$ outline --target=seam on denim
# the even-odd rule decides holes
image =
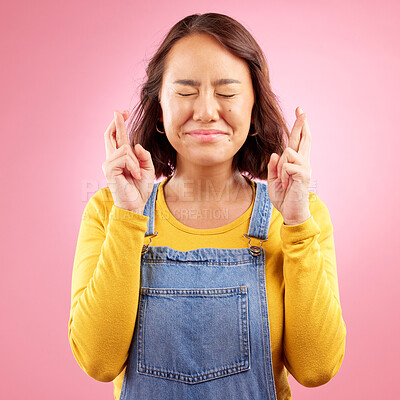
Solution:
[[[215,376],[211,376],[206,378],[198,379],[194,381],[186,380],[180,378],[176,378],[168,376],[164,376],[164,374],[157,374],[152,372],[138,371],[139,374],[141,374],[154,377],[155,376],[176,381],[179,382],[183,382],[189,384],[193,384],[200,383],[232,375],[250,370],[250,367],[245,367],[240,369],[222,374],[222,373]]]
[[[149,367],[145,365],[144,343],[145,327],[145,312],[147,300],[145,297],[150,295],[146,291],[153,291],[159,289],[145,288],[141,288],[141,305],[138,338],[138,361],[137,363],[138,367],[137,372],[148,375],[166,378],[188,383],[195,383],[202,382],[220,377],[238,373],[249,369],[248,334],[248,326],[245,327],[245,333],[243,325],[248,316],[247,298],[248,294],[247,287],[241,285],[240,287],[211,289],[212,290],[219,290],[226,291],[226,294],[217,295],[219,297],[237,297],[240,303],[244,297],[246,303],[245,307],[241,307],[238,316],[242,330],[242,335],[239,331],[239,340],[242,348],[240,353],[241,361],[237,362],[214,369],[209,369],[202,373],[188,375],[175,371],[169,371],[162,368]],[[246,336],[246,343],[244,343],[244,332]],[[214,299],[215,295],[207,295]],[[210,289],[199,289],[202,291],[206,291]],[[168,289],[161,289],[164,291],[168,291]],[[177,291],[186,291],[185,289],[179,290]]]
[[[263,267],[259,267],[259,290],[260,302],[265,304],[261,304],[262,316],[263,348],[265,368],[264,370],[266,375],[267,391],[268,391],[269,399],[273,400],[276,399],[276,394],[274,378],[273,374],[272,357],[270,335],[269,321],[268,310],[268,300],[266,287],[265,274],[265,251],[263,248],[262,256],[263,262],[259,264]],[[271,385],[273,385],[273,391],[271,394]],[[268,339],[268,343],[266,343],[266,339]],[[266,324],[267,329],[264,328]]]
[[[201,264],[206,267],[219,266],[231,267],[236,266],[249,264],[253,264],[253,260],[249,259],[251,260],[238,260],[237,262],[227,261],[217,262],[219,261],[191,260],[190,261],[184,260],[177,260],[171,261],[173,260],[168,260],[170,262],[174,264],[175,265],[184,264],[188,265],[192,264],[194,265]],[[146,263],[147,264],[165,264],[166,260],[149,260],[147,259],[142,261]]]
[[[207,297],[224,297],[233,296],[239,294],[247,294],[247,287],[243,286],[238,287],[214,288],[155,288],[141,287],[140,290],[142,294],[150,295],[164,296],[179,295],[183,296],[200,297],[206,296]]]

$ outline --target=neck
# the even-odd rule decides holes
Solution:
[[[231,168],[227,169],[211,167],[203,167],[197,168],[181,169],[177,168],[173,176],[165,183],[164,190],[166,200],[173,201],[191,201],[197,203],[216,203],[237,201],[244,193],[248,193],[249,185],[245,177],[238,171],[232,171]]]

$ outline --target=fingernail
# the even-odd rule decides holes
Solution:
[[[299,107],[299,111],[301,115],[302,114],[305,112],[302,110],[303,109]]]

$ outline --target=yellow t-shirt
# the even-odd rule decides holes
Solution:
[[[327,207],[314,193],[309,192],[311,218],[301,224],[288,226],[284,225],[282,215],[273,207],[267,243],[262,246],[266,252],[266,281],[271,340],[272,360],[277,399],[291,399],[291,392],[287,377],[290,372],[299,383],[309,387],[321,385],[329,381],[338,371],[344,358],[346,330],[340,306],[332,225]],[[140,253],[143,245],[150,241],[144,237],[149,218],[115,206],[109,188],[105,187],[96,192],[87,204],[83,215],[77,243],[72,276],[71,309],[69,323],[69,340],[74,355],[81,368],[92,378],[105,382],[114,381],[114,399],[119,400],[130,344],[132,339],[139,297]],[[158,189],[155,210],[155,229],[159,234],[152,239],[151,246],[167,246],[182,252],[204,247],[225,248],[248,248],[248,241],[242,234],[248,232],[254,201],[246,212],[229,224],[215,229],[197,229],[188,227],[179,222],[170,212],[165,202],[163,190],[164,179]]]

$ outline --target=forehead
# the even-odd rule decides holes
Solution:
[[[164,78],[167,80],[186,78],[195,78],[191,75],[209,75],[215,78],[235,78],[244,81],[251,81],[250,72],[246,62],[240,58],[231,53],[219,43],[216,39],[209,35],[205,34],[196,34],[181,39],[175,43],[167,55],[164,74]]]

